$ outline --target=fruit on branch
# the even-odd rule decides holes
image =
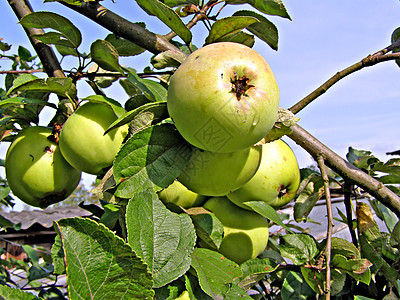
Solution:
[[[262,156],[260,165],[255,175],[244,185],[240,188],[227,195],[230,200],[237,205],[250,210],[252,209],[243,202],[250,201],[263,201],[277,209],[281,208],[293,199],[299,187],[300,181],[300,173],[296,157],[291,148],[283,140],[276,140],[262,145]]]
[[[105,135],[103,134],[109,126],[117,119],[117,115],[108,105],[99,103],[87,102],[77,109],[66,121],[60,133],[59,143],[60,149],[64,157],[71,165],[80,170],[89,174],[100,175],[104,174],[107,168],[111,166],[114,159],[121,146],[122,143],[128,132],[128,124],[112,130]]]
[[[193,52],[180,66],[172,76],[168,90],[167,109],[177,129],[188,142],[201,149],[214,152],[232,152],[252,146],[263,138],[273,126],[277,117],[279,101],[279,90],[273,74],[269,66],[262,56],[254,50],[241,44],[229,42],[223,42],[208,45]]]
[[[190,190],[201,195],[212,196],[223,196],[239,188],[252,178],[256,172],[260,163],[262,150],[261,146],[253,146],[248,148],[228,153],[216,153],[193,147],[192,155],[186,167],[178,177],[179,181]]]
[[[227,258],[232,260],[239,264],[240,264],[249,259],[255,258],[264,251],[267,245],[269,234],[268,222],[267,219],[255,212],[252,212],[241,208],[232,203],[227,197],[214,197],[206,201],[203,207],[215,214],[222,224],[224,229],[224,235],[220,246],[217,250]]]
[[[193,192],[188,189],[182,184],[179,181],[175,180],[172,184],[163,190],[158,193],[160,200],[165,204],[172,203],[178,206],[185,208],[189,208],[197,206],[201,206],[203,204],[207,197]]]
[[[37,126],[33,126],[22,130],[7,150],[5,165],[6,178],[9,186],[14,195],[24,202],[32,206],[43,208],[67,198],[75,189],[80,182],[81,172],[71,166],[63,157],[58,146],[47,138],[52,134],[52,128]]]

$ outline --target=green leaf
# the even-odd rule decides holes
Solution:
[[[371,274],[369,268],[372,264],[372,263],[366,259],[348,259],[342,255],[338,254],[333,256],[331,263],[331,266],[337,269],[341,272],[345,272],[354,278],[357,282],[361,281],[367,285],[369,285],[371,278]]]
[[[312,173],[300,183],[299,191],[301,191],[296,200],[294,208],[294,218],[296,222],[300,222],[306,219],[311,212],[314,206],[324,193],[323,179],[320,174],[316,173]]]
[[[214,214],[205,213],[201,214],[193,215],[192,218],[198,237],[208,245],[215,249],[219,248],[222,241],[224,230],[223,226],[217,217]]]
[[[121,56],[134,56],[144,52],[146,50],[141,47],[130,41],[122,38],[117,38],[115,34],[110,34],[104,39],[107,41],[113,45],[113,46],[117,51],[120,57]]]
[[[114,164],[114,176],[117,183],[119,183],[115,195],[122,198],[132,198],[136,192],[144,189],[151,188],[157,191],[165,188],[173,182],[181,172],[188,162],[191,155],[191,148],[176,130],[174,125],[165,123],[167,124],[158,125],[147,128],[139,132],[129,139],[123,146],[117,155]]]
[[[66,270],[64,253],[62,247],[62,243],[60,235],[57,234],[54,242],[51,249],[51,256],[53,261],[54,269],[54,273],[58,275],[65,274]]]
[[[300,274],[293,271],[290,271],[284,280],[281,291],[282,300],[288,300],[292,299],[305,300],[315,298],[315,293],[309,286],[302,276]]]
[[[48,106],[52,108],[57,109],[57,107],[55,104],[45,101],[37,99],[20,97],[11,97],[13,98],[8,98],[0,101],[0,108],[4,108],[9,106],[32,105],[41,105]]]
[[[278,50],[278,31],[275,25],[263,16],[252,11],[244,10],[234,12],[233,16],[248,16],[256,18],[259,22],[249,25],[246,29],[267,43],[273,50]]]
[[[319,272],[311,268],[301,267],[301,272],[304,278],[309,285],[315,292],[322,295],[326,285],[326,271]],[[343,289],[346,279],[346,273],[341,273],[335,269],[331,269],[331,283],[330,292],[332,296],[337,294]]]
[[[155,56],[151,59],[151,64],[157,69],[163,69],[169,67],[179,67],[180,64],[185,60],[187,56],[181,52],[179,51],[178,51],[169,50],[162,52]]]
[[[142,79],[138,76],[134,70],[128,70],[128,74],[127,78],[130,83],[137,89],[141,91],[148,99],[154,102],[157,101],[165,101],[166,99],[165,100],[162,94],[161,99],[159,94],[162,86],[156,82],[155,81]],[[158,84],[157,88],[154,84]],[[165,89],[164,87],[164,91],[167,91]],[[165,93],[165,98],[166,96],[166,92]]]
[[[400,175],[400,159],[398,158],[394,159],[391,159],[384,163],[379,162],[373,166],[373,170],[376,171],[384,173],[392,174],[396,175]]]
[[[78,28],[73,25],[71,21],[64,17],[55,13],[49,12],[33,12],[23,17],[20,22],[24,27],[31,28],[50,28],[55,30],[61,33],[63,38],[70,43],[73,48],[77,49],[81,43],[82,38],[81,33]]]
[[[158,18],[179,36],[185,43],[189,44],[192,38],[192,34],[190,30],[186,26],[175,11],[168,6],[161,2],[157,0],[136,0],[140,7],[144,10],[150,15],[154,15]]]
[[[104,299],[108,298],[119,299],[153,299],[154,293],[152,289],[152,279],[147,267],[139,257],[132,251],[131,247],[102,224],[97,223],[89,219],[77,218],[67,218],[56,222],[57,230],[61,237],[66,259],[67,271],[68,276],[67,279],[69,295],[72,299]]]
[[[22,291],[22,290],[16,288],[12,288],[6,285],[0,285],[0,299],[9,300],[39,300],[43,298],[39,298],[31,293]]]
[[[240,268],[237,264],[221,255],[217,252],[207,249],[197,248],[193,250],[192,259],[192,266],[196,271],[202,290],[214,299],[223,299],[223,296],[228,293],[230,289],[230,285],[234,280],[236,278],[240,277],[242,273]]]
[[[91,44],[91,54],[92,60],[98,64],[102,68],[109,71],[113,71],[122,72],[122,69],[119,63],[119,56],[118,52],[111,43],[105,40],[99,40],[99,39]]]
[[[356,259],[361,259],[361,255],[359,251],[356,246],[352,243],[344,239],[336,237],[333,237],[331,243],[331,255],[332,257],[337,254],[341,254],[347,258]],[[321,247],[325,247],[326,243],[326,239],[321,243]]]
[[[233,17],[228,17],[221,19],[217,21],[212,25],[211,30],[206,40],[206,44],[210,44],[219,41],[225,37],[240,31],[241,30],[256,22],[260,22],[256,18],[252,17],[240,16],[231,16]]]
[[[250,207],[256,212],[268,219],[272,221],[286,230],[291,233],[293,231],[283,223],[281,218],[274,208],[266,203],[262,201],[249,201],[243,203],[247,205]]]
[[[234,42],[242,44],[247,46],[251,48],[254,45],[255,41],[254,35],[249,34],[242,31],[241,31],[234,33],[220,39],[219,41],[222,42]]]
[[[397,41],[400,37],[400,27],[396,29],[395,29],[391,36],[391,42],[393,43]],[[398,47],[392,50],[393,53],[397,53],[400,52],[400,47]],[[396,62],[399,67],[400,67],[400,59],[396,59]]]
[[[229,4],[243,4],[247,3],[251,5],[258,10],[263,13],[271,15],[275,15],[286,18],[291,19],[282,1],[280,0],[227,0],[226,3]]]
[[[77,92],[76,87],[71,78],[59,78],[51,77],[46,79],[38,78],[29,74],[24,74],[15,79],[12,85],[6,94],[9,95],[14,92],[19,91],[38,91],[45,92],[54,93],[58,95],[72,99],[76,98]]]
[[[396,222],[398,223],[395,225],[391,234],[390,241],[391,246],[394,247],[398,247],[399,249],[400,243],[400,222]]]
[[[143,105],[137,108],[122,115],[115,121],[108,128],[105,133],[110,131],[115,128],[119,127],[132,121],[134,122],[131,127],[132,134],[135,134],[151,125],[153,125],[169,117],[166,102],[152,102]],[[142,126],[137,126],[138,124],[137,119]],[[140,121],[146,120],[144,123],[140,122]]]
[[[282,256],[290,259],[296,265],[302,265],[308,263],[310,263],[319,252],[316,241],[311,235],[300,233],[292,234],[285,235],[281,237],[280,248],[281,254]]]
[[[255,259],[250,259],[244,262],[240,266],[243,273],[241,277],[238,281],[238,286],[247,291],[252,287],[260,280],[264,278],[266,274],[274,272],[278,267],[276,263],[272,261],[268,258],[253,258]]]
[[[115,115],[119,117],[126,113],[125,109],[121,106],[121,104],[115,100],[111,98],[100,95],[91,95],[81,100],[85,100],[90,102],[102,104],[108,106],[114,111]]]
[[[164,3],[169,6],[172,7],[188,4],[187,5],[191,4],[198,5],[199,5],[199,0],[165,0]]]
[[[157,194],[151,190],[145,190],[135,194],[128,204],[126,216],[126,221],[128,233],[128,242],[137,254],[145,261],[152,273],[154,282],[154,287],[160,287],[167,284],[181,276],[189,269],[191,261],[190,257],[194,248],[196,237],[194,227],[188,214],[177,214],[173,213],[166,208],[158,198]]]

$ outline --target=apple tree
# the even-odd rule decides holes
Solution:
[[[305,299],[398,299],[400,290],[400,222],[400,167],[398,158],[383,163],[370,152],[351,148],[343,159],[297,124],[297,114],[347,75],[389,60],[400,65],[400,28],[393,32],[390,45],[339,72],[303,99],[287,109],[278,107],[278,90],[271,71],[260,54],[251,49],[257,40],[276,50],[278,46],[278,29],[267,17],[274,16],[291,19],[281,0],[135,0],[142,10],[171,29],[170,33],[163,35],[147,30],[146,24],[132,22],[112,12],[96,0],[49,0],[76,12],[110,31],[104,38],[91,41],[90,48],[83,51],[81,28],[59,13],[47,11],[35,12],[28,1],[10,0],[9,4],[29,38],[36,54],[21,46],[15,54],[5,40],[0,40],[1,58],[12,61],[11,70],[5,70],[4,89],[0,90],[1,142],[10,143],[29,135],[30,128],[47,133],[44,141],[31,136],[18,153],[10,149],[6,159],[7,180],[2,180],[1,191],[4,204],[11,204],[10,187],[20,199],[29,198],[29,204],[43,208],[68,196],[78,183],[80,172],[97,175],[94,192],[101,200],[99,207],[80,205],[94,213],[90,218],[64,218],[54,223],[57,235],[50,255],[46,255],[46,268],[38,262],[38,252],[25,246],[30,263],[19,266],[28,270],[30,287],[17,288],[10,278],[7,267],[1,266],[1,297],[36,299],[35,295],[22,290],[32,288],[40,291],[37,297],[46,299],[55,294],[61,299]],[[285,135],[313,156],[318,167],[299,170],[294,158],[289,166],[284,164],[292,152],[280,143],[274,155],[260,149],[278,142]],[[325,239],[318,240],[295,223],[309,221],[309,215],[319,199],[325,199],[328,223]],[[332,187],[344,197],[345,212],[340,212],[340,221],[348,225],[352,240],[333,237]],[[65,296],[56,285],[41,285],[35,281],[41,277],[65,275],[68,287]],[[143,71],[121,63],[121,58],[150,54],[150,61]],[[205,38],[202,44],[193,44],[194,26],[203,22]],[[46,129],[37,125],[45,107],[54,109]],[[82,97],[78,83],[85,81],[92,94]],[[283,214],[280,209],[291,200],[294,215]],[[265,182],[274,187],[276,194],[263,190]],[[56,151],[66,160],[60,166],[55,159]],[[375,219],[382,219],[387,228],[382,232]],[[31,165],[36,166],[36,174],[25,177]],[[38,166],[35,161],[45,153],[50,155]],[[264,165],[259,165],[262,157],[271,159]],[[244,55],[234,51],[238,47],[248,52]],[[23,161],[24,154],[39,149]],[[234,9],[233,14],[224,15],[227,8]],[[121,89],[117,96],[113,93],[115,85]],[[73,61],[73,66],[64,67],[66,61]],[[272,226],[280,228],[275,232],[270,231]],[[264,201],[270,193],[273,200]],[[3,222],[5,227],[14,225]]]

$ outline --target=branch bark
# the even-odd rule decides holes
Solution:
[[[325,164],[339,174],[346,181],[353,183],[366,191],[389,208],[400,218],[400,198],[388,188],[380,182],[348,162],[341,157],[318,140],[304,129],[298,125],[292,126],[292,133],[288,136],[305,150],[317,161],[321,155],[324,158]]]
[[[64,2],[60,2],[60,3],[81,14],[87,17],[117,35],[126,39],[151,52],[155,54],[168,50],[181,51],[172,44],[164,37],[154,33],[140,26],[125,19],[109,10],[105,7],[92,1],[88,1],[80,5],[70,5]]]
[[[42,34],[45,32],[41,29],[31,28],[27,28],[23,27],[30,41],[43,65],[43,67],[49,77],[65,77],[58,60],[54,52],[51,47],[45,44],[38,40],[31,37],[32,35],[37,34]],[[10,5],[18,19],[21,20],[21,18],[30,13],[34,11],[33,10],[29,2],[24,0],[8,0],[9,5]]]

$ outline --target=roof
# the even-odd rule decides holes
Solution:
[[[25,230],[29,228],[34,224],[38,224],[46,228],[52,227],[53,221],[57,221],[64,218],[89,216],[92,215],[90,212],[79,207],[59,207],[57,208],[47,208],[42,210],[20,211],[0,212],[0,215],[7,219],[15,224],[21,223],[21,229]]]

